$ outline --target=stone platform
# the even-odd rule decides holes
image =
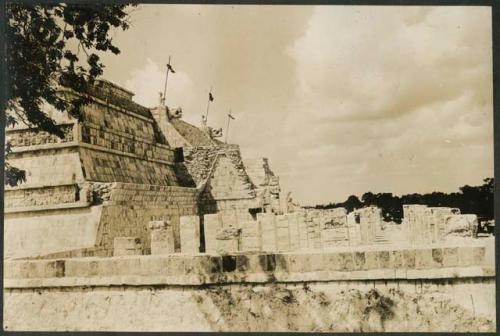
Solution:
[[[488,260],[485,246],[477,243],[466,246],[457,246],[409,248],[403,248],[391,246],[377,246],[358,248],[340,248],[323,252],[255,253],[234,253],[225,255],[211,254],[178,254],[156,255],[124,256],[108,258],[82,258],[4,261],[4,284],[6,288],[22,288],[64,286],[141,285],[196,285],[254,282],[258,283],[275,282],[355,280],[414,279],[423,279],[467,277],[494,277],[494,265]]]
[[[364,250],[342,248],[320,252],[281,253],[183,254],[77,258],[4,261],[4,330],[155,331],[416,331],[495,331],[495,274],[492,259],[492,245],[472,244],[467,246],[403,248],[394,246],[373,246]]]

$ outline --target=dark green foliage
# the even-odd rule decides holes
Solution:
[[[410,194],[399,197],[390,193],[379,193],[375,194],[370,192],[363,194],[360,201],[356,196],[350,196],[345,202],[339,203],[331,203],[327,205],[317,205],[316,208],[321,209],[340,207],[346,208],[349,212],[355,209],[373,205],[381,208],[384,220],[401,223],[403,216],[403,204],[422,204],[434,207],[450,207],[459,208],[462,213],[477,214],[480,220],[488,220],[494,218],[494,205],[493,201],[494,191],[494,178],[486,178],[483,185],[477,186],[464,186],[460,188],[460,192],[450,193],[434,192],[426,194]]]
[[[85,93],[87,88],[103,71],[103,66],[97,53],[109,51],[117,55],[119,50],[113,43],[110,34],[112,28],[128,29],[126,4],[47,4],[9,3],[5,6],[6,20],[7,101],[6,112],[6,126],[11,126],[21,122],[31,127],[64,137],[64,135],[51,118],[44,113],[43,104],[49,104],[59,111],[65,111],[78,119],[81,106],[89,102],[89,98]],[[23,180],[22,174],[6,163],[5,184],[14,185]],[[70,101],[57,92],[62,85],[83,95]]]

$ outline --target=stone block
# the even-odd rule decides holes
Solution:
[[[248,273],[257,273],[266,272],[267,266],[267,260],[266,255],[256,254],[247,254],[245,255],[238,255],[236,259],[237,263],[237,267],[238,271]]]
[[[259,237],[248,237],[242,236],[240,240],[241,240],[240,251],[260,251],[262,250],[261,245],[261,238]]]
[[[220,254],[225,254],[239,251],[239,240],[238,236],[230,239],[216,239],[216,252]]]
[[[427,248],[425,249],[415,249],[415,267],[418,269],[425,269],[432,268],[434,261],[433,263],[432,249]]]
[[[287,270],[288,272],[299,273],[309,272],[310,270],[309,264],[310,262],[308,256],[303,254],[285,254],[283,256],[285,260],[287,266]]]
[[[180,216],[180,225],[179,232],[180,230],[181,250],[182,253],[200,253],[200,222],[198,216]]]
[[[169,229],[153,231],[151,237],[151,254],[154,255],[171,254],[175,253],[174,233],[173,228],[169,228]]]
[[[486,257],[485,259],[486,253],[486,248],[483,246],[476,246],[478,247],[473,247],[473,264],[476,265],[484,265],[486,262]]]
[[[236,256],[229,255],[225,255],[223,256],[222,257],[222,271],[225,272],[232,272],[236,271],[237,267]]]
[[[279,228],[284,228],[288,229],[289,227],[288,217],[285,215],[279,215],[277,216],[276,217],[276,227]]]
[[[48,261],[46,265],[46,275],[49,277],[64,277],[65,275],[65,260],[57,260],[53,261]]]
[[[378,251],[377,254],[378,264],[378,268],[392,268],[391,266],[390,251]]]
[[[354,252],[353,255],[353,266],[354,270],[364,270],[366,266],[365,264],[366,262],[365,256],[365,252],[361,252]]]
[[[277,256],[279,255],[273,254],[261,254],[263,255],[258,255],[259,260],[259,264],[265,272],[273,272],[278,269],[277,268]]]
[[[349,252],[340,252],[342,253],[337,253],[338,262],[338,266],[339,270],[346,271],[350,271],[354,270],[354,261],[353,254]]]
[[[365,251],[365,269],[369,270],[370,269],[378,269],[379,267],[379,257],[378,252],[380,251]]]
[[[441,248],[434,248],[431,250],[432,256],[432,262],[431,267],[442,267],[443,265],[443,249]]]
[[[205,249],[207,253],[215,253],[217,249],[217,244],[216,239],[217,233],[222,227],[222,223],[219,214],[205,214],[204,217],[204,231],[205,245]]]
[[[324,261],[324,257],[323,253],[311,253],[309,254],[310,262],[310,270],[313,271],[323,271],[325,268]]]
[[[87,259],[71,259],[71,258],[66,260],[65,265],[65,271],[66,277],[85,277],[89,275],[89,260]]]
[[[455,247],[453,248],[443,248],[443,266],[446,267],[453,267],[458,266],[460,265],[459,256],[459,251],[458,253],[459,248]]]
[[[405,268],[410,269],[414,269],[416,266],[416,253],[414,249],[409,249],[407,250],[403,250],[404,266]]]
[[[262,250],[265,251],[273,252],[277,250],[275,219],[275,215],[270,213],[258,213],[257,216],[257,220],[260,224],[262,241]]]
[[[236,268],[238,272],[246,272],[249,270],[250,266],[250,262],[248,256],[243,254],[238,254],[240,255],[236,255]]]
[[[166,262],[167,274],[171,276],[181,276],[184,274],[185,266],[185,258],[182,256],[173,254],[166,257]]]
[[[485,258],[485,248],[482,246],[462,246],[458,248],[459,262],[459,266],[470,266],[483,265]]]
[[[238,217],[236,211],[233,211],[229,210],[227,211],[222,211],[221,214],[220,218],[222,223],[222,227],[233,226],[238,226]]]
[[[211,273],[213,274],[222,272],[222,257],[218,256],[210,256],[207,264],[209,273]]]
[[[117,256],[130,255],[142,255],[142,246],[140,238],[136,237],[115,237],[114,240],[113,251],[113,255]]]
[[[394,251],[390,251],[390,263],[392,268],[399,269],[404,267],[404,255],[402,250],[392,250]]]
[[[289,227],[290,247],[291,250],[298,250],[300,246],[299,239],[300,239],[299,228],[298,214],[292,213],[288,213],[290,214],[286,214],[286,216],[288,220]]]
[[[285,272],[283,273],[289,272],[289,266],[290,268],[289,261],[285,256],[284,254],[276,254],[271,256],[275,257],[274,258],[275,264],[275,268],[277,272]]]
[[[97,274],[93,274],[101,277],[110,276],[114,276],[119,274],[118,270],[117,272],[117,267],[118,263],[117,262],[118,258],[104,258],[94,261],[97,266]]]
[[[113,260],[114,263],[113,268],[114,274],[112,275],[131,275],[135,274],[140,271],[141,267],[140,262],[140,258],[136,258],[132,257],[133,258],[118,258]],[[104,260],[99,260],[99,263],[103,261]],[[103,269],[101,267],[100,265],[99,269]]]
[[[208,256],[204,255],[189,256],[186,255],[182,256],[184,267],[184,274],[190,276],[199,276],[203,277],[206,276],[206,267],[205,265],[208,259]]]
[[[145,256],[140,259],[140,275],[168,275],[168,266],[167,257]]]

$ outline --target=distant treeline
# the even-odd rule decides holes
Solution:
[[[411,194],[400,196],[396,196],[391,193],[376,193],[368,192],[362,195],[361,200],[355,195],[349,196],[346,201],[339,203],[332,203],[325,205],[316,205],[315,208],[320,209],[328,209],[332,208],[343,207],[350,211],[364,207],[373,205],[382,209],[383,220],[401,223],[403,216],[403,204],[422,204],[434,207],[446,207],[459,208],[462,214],[476,214],[480,220],[489,220],[494,218],[494,178],[486,178],[483,185],[477,186],[470,186],[466,185],[459,188],[460,192],[449,193],[435,192],[424,194]]]

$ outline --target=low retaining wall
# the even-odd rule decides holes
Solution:
[[[472,245],[470,246],[430,247],[415,249],[383,249],[359,250],[353,249],[340,251],[269,254],[255,253],[238,253],[225,255],[209,254],[188,254],[146,255],[106,258],[75,258],[56,260],[20,260],[4,262],[4,282],[6,288],[27,287],[96,285],[108,284],[113,285],[129,284],[134,285],[169,284],[174,285],[195,285],[242,282],[305,281],[316,281],[362,279],[392,279],[441,278],[494,276],[494,268],[485,261],[486,246]]]
[[[255,253],[222,255],[210,254],[176,254],[153,256],[128,256],[108,258],[83,258],[44,260],[20,260],[4,262],[4,329],[9,330],[71,330],[192,331],[493,331],[495,327],[495,279],[494,266],[487,258],[486,246],[473,245],[469,246],[429,247],[402,250],[377,247],[367,251],[353,249],[321,253],[311,252],[271,254]]]

